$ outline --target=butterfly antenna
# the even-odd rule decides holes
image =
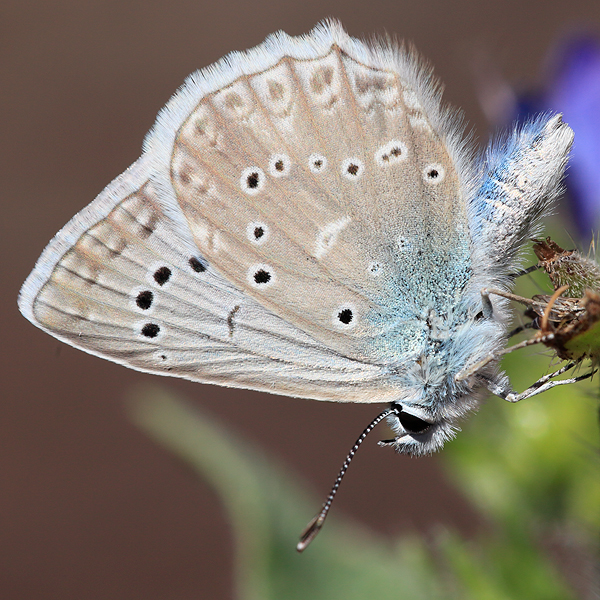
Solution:
[[[384,419],[392,414],[398,414],[400,409],[397,407],[392,406],[381,413],[369,424],[359,437],[349,452],[327,498],[323,504],[321,511],[312,519],[302,534],[296,548],[298,552],[303,552],[316,536],[321,529],[323,525],[342,480],[353,458],[361,444],[370,432]]]

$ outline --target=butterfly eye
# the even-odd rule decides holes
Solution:
[[[401,412],[397,415],[400,422],[407,433],[412,434],[421,434],[428,430],[433,424],[429,422],[423,420],[415,416],[405,412]]]

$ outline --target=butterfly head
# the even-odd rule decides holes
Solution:
[[[394,402],[391,409],[395,409],[387,418],[388,423],[395,435],[394,439],[378,442],[382,446],[392,445],[397,452],[417,456],[434,452],[440,449],[446,441],[454,437],[458,429],[449,419],[445,418],[434,417],[418,406],[404,406]]]

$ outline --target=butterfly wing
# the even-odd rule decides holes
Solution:
[[[347,36],[338,24],[328,23],[299,39],[277,34],[252,51],[232,55],[210,69],[192,75],[161,113],[146,141],[144,156],[76,217],[50,243],[21,291],[20,310],[35,324],[72,345],[136,369],[203,381],[321,399],[379,402],[398,398],[398,371],[420,354],[431,331],[431,307],[448,313],[470,280],[470,256],[464,183],[457,173],[468,173],[465,156],[429,74],[407,54],[383,45],[371,48]]]
[[[142,371],[177,376],[199,381],[323,399],[349,400],[360,398],[366,402],[373,398],[383,369],[340,356],[271,312],[227,281],[200,256],[185,226],[165,214],[158,199],[164,197],[147,178],[147,166],[142,158],[59,232],[46,249],[21,291],[19,302],[21,310],[30,321],[61,340],[91,353]]]
[[[162,114],[146,146],[162,157],[157,174],[174,193],[202,255],[237,287],[286,320],[344,356],[376,363],[403,363],[408,355],[419,351],[427,334],[426,316],[430,308],[451,306],[470,279],[470,253],[464,185],[458,177],[457,161],[469,178],[464,156],[447,114],[442,111],[429,73],[397,48],[380,46],[373,50],[348,36],[336,24],[329,24],[300,39],[278,34],[248,54],[235,56],[218,68],[219,81],[202,73],[193,75]]]

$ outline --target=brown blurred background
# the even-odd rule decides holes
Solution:
[[[477,102],[474,69],[484,56],[516,87],[535,87],[543,70],[546,53],[560,36],[580,26],[594,29],[600,25],[600,3],[596,0],[547,1],[349,0],[167,2],[123,0],[34,2],[4,0],[0,7],[2,87],[2,220],[2,394],[0,413],[0,597],[6,600],[96,599],[231,598],[232,544],[228,525],[215,494],[186,468],[149,441],[129,422],[123,400],[135,385],[150,379],[181,394],[286,463],[321,494],[326,493],[350,444],[376,412],[375,407],[331,405],[162,379],[130,371],[68,347],[31,326],[16,310],[17,291],[50,237],[139,156],[142,140],[157,112],[191,71],[208,65],[230,51],[253,47],[278,28],[292,34],[304,33],[325,16],[339,17],[352,36],[389,32],[414,42],[446,84],[446,99],[462,108],[483,140],[488,127]],[[355,461],[335,508],[390,538],[404,531],[426,531],[436,524],[451,525],[468,536],[484,525],[443,474],[436,457],[413,460],[376,447],[377,432]]]

